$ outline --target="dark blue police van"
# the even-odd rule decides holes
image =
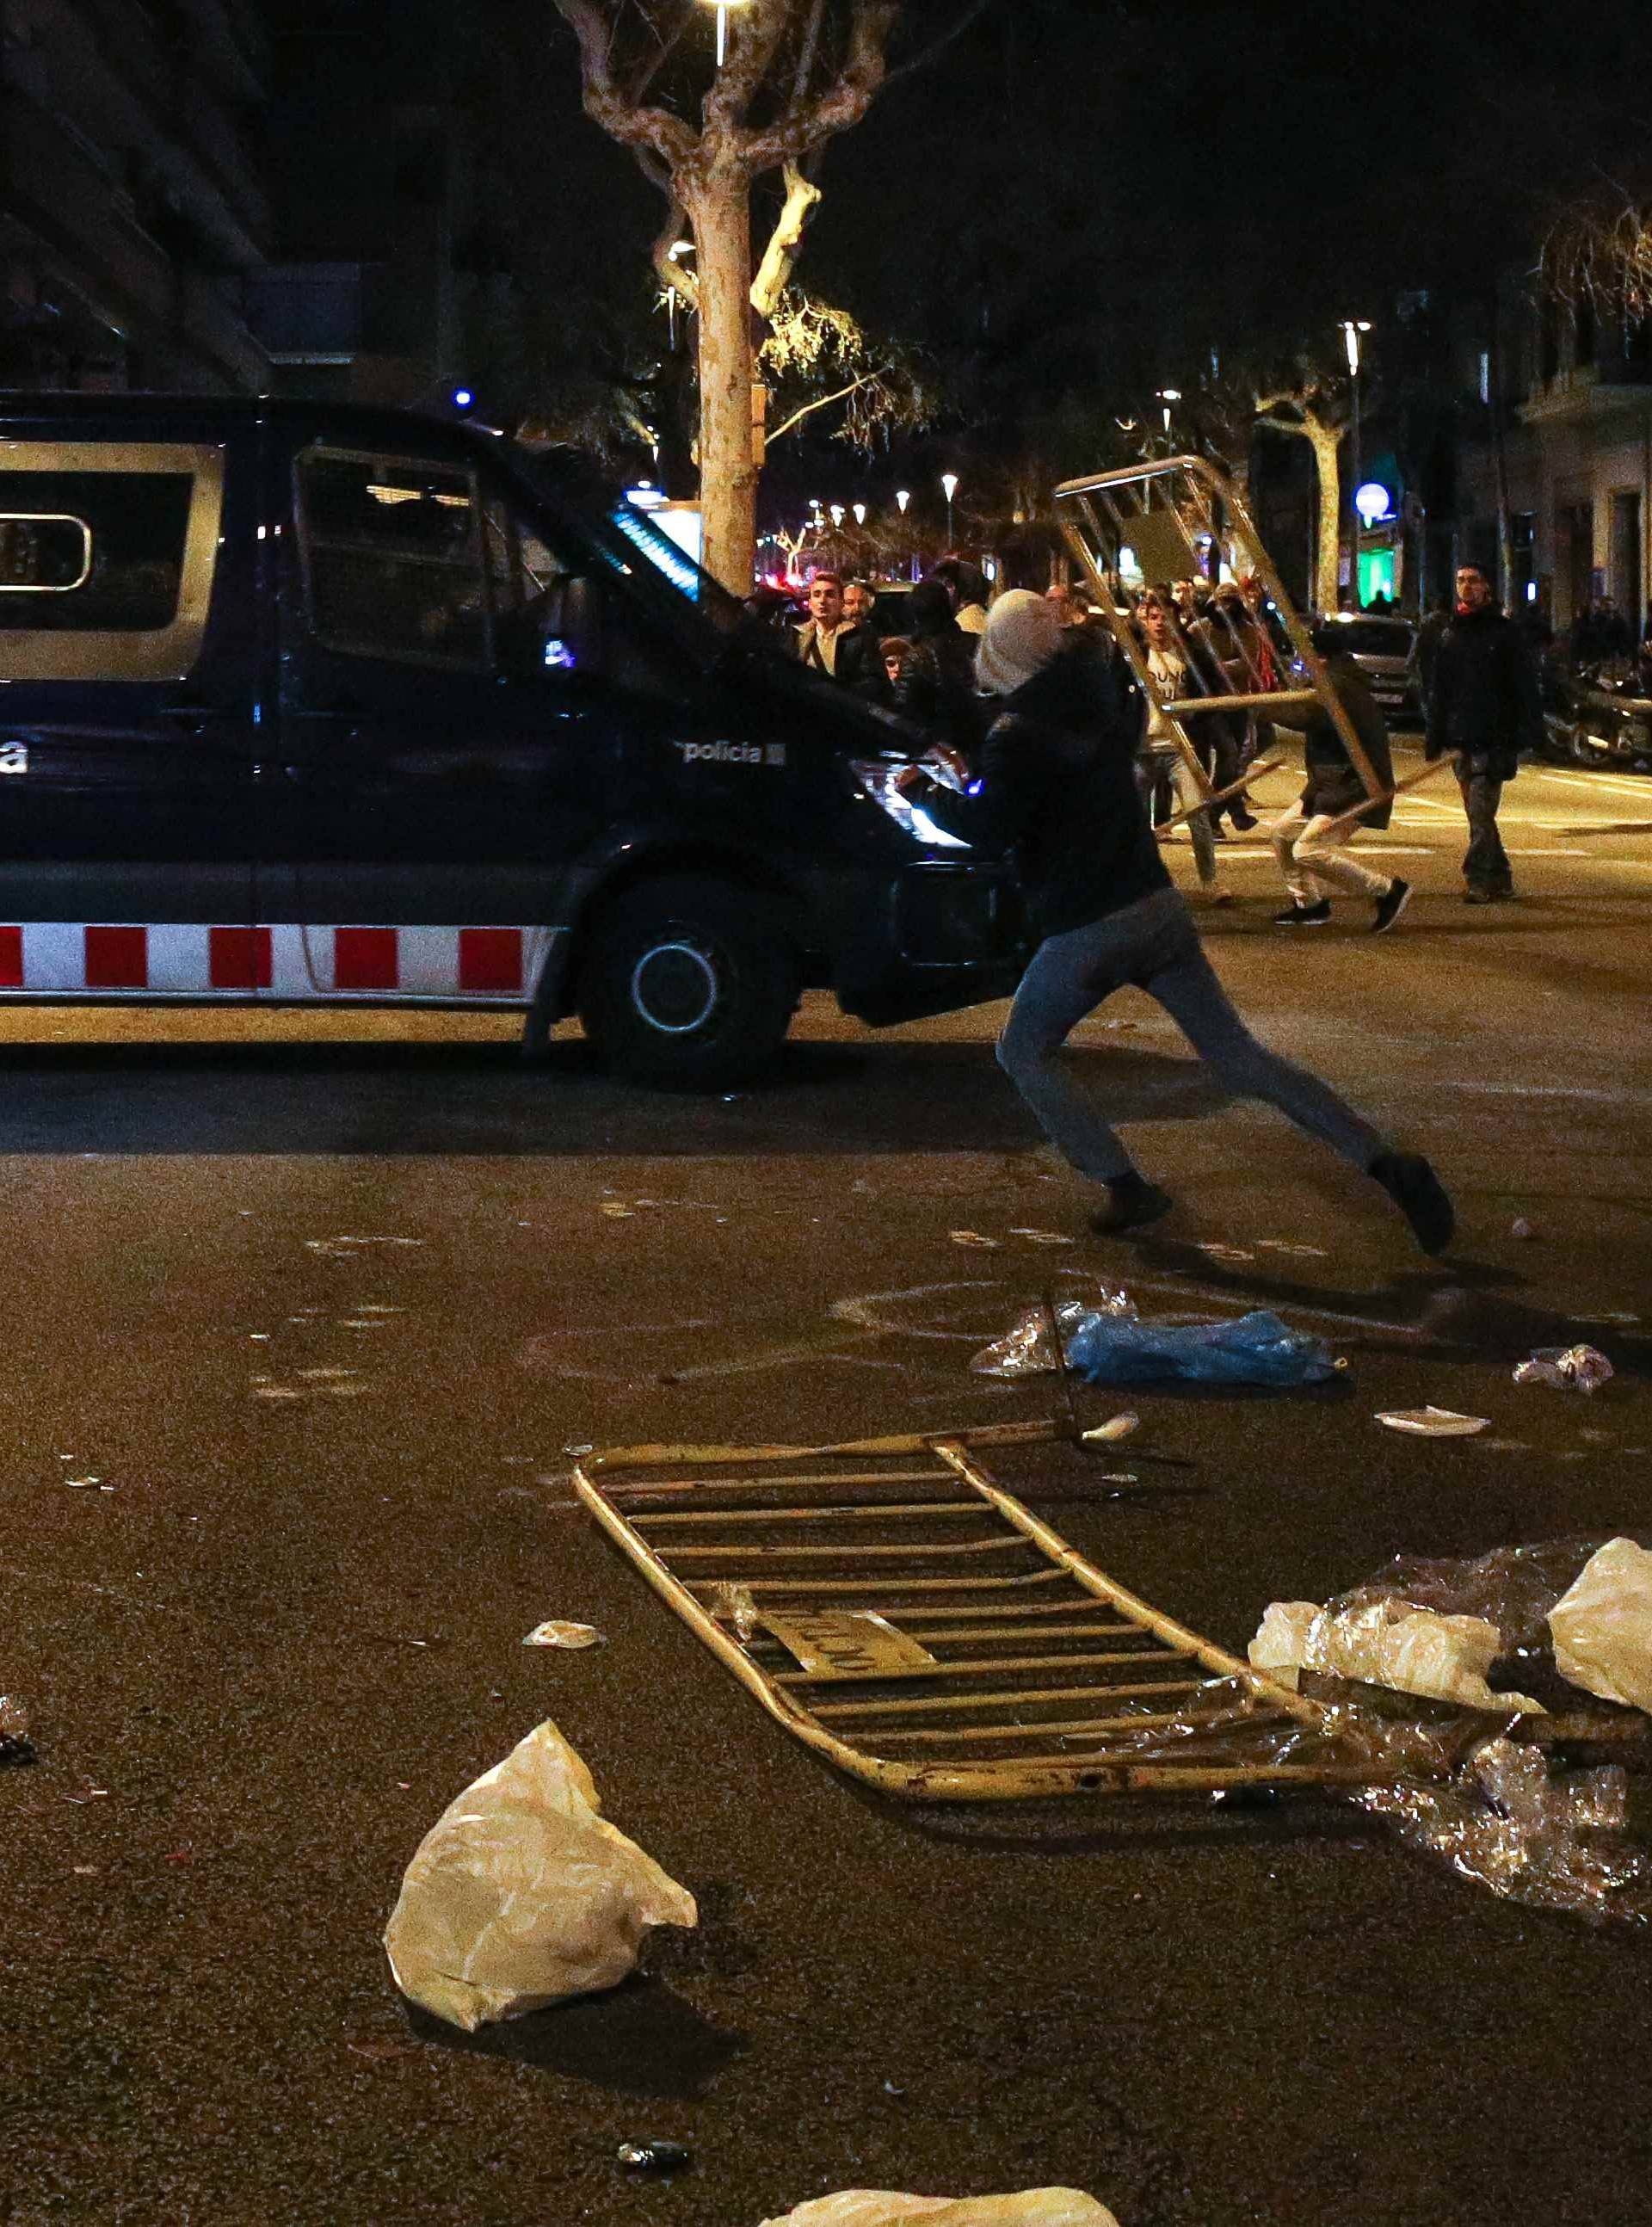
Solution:
[[[891,777],[917,745],[910,730],[786,660],[651,521],[575,463],[529,451],[478,426],[317,403],[145,396],[0,395],[0,999],[520,1007],[530,1049],[575,1012],[608,1066],[637,1081],[707,1088],[752,1074],[777,1050],[804,988],[830,988],[848,1013],[881,1025],[1003,995],[1023,958],[1019,908],[1006,865],[958,845],[899,794]]]

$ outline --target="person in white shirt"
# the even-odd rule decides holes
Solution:
[[[1224,692],[1219,681],[1204,670],[1198,650],[1178,629],[1169,600],[1151,590],[1142,597],[1136,612],[1144,633],[1147,671],[1159,696],[1168,702],[1191,696]],[[1167,716],[1147,703],[1141,748],[1144,784],[1150,794],[1153,782],[1167,775],[1178,808],[1184,811],[1201,802],[1202,792],[1178,744]],[[1195,811],[1188,821],[1199,882],[1207,902],[1222,906],[1234,902],[1233,893],[1221,884],[1216,870],[1215,841],[1209,812]]]

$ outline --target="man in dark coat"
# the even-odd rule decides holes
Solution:
[[[1410,884],[1402,879],[1376,873],[1349,856],[1344,847],[1362,826],[1384,830],[1391,822],[1392,798],[1369,804],[1355,821],[1330,833],[1333,826],[1362,804],[1368,793],[1327,709],[1316,705],[1285,707],[1276,717],[1279,725],[1300,727],[1304,734],[1306,782],[1298,801],[1268,831],[1292,904],[1274,916],[1274,924],[1292,928],[1324,924],[1330,917],[1330,891],[1366,897],[1375,906],[1370,932],[1383,933],[1394,925],[1410,897]],[[1325,660],[1325,675],[1341,708],[1349,718],[1384,793],[1394,786],[1387,723],[1355,662],[1343,652]]]
[[[838,575],[822,571],[812,577],[808,597],[809,619],[792,635],[792,650],[797,660],[871,700],[882,701],[886,698],[887,686],[877,638],[866,625],[848,622],[844,616],[842,584]]]
[[[1108,1199],[1091,1226],[1106,1235],[1157,1222],[1174,1203],[1141,1175],[1100,1107],[1076,1087],[1062,1055],[1070,1031],[1117,988],[1134,984],[1166,1010],[1228,1092],[1266,1101],[1371,1177],[1401,1209],[1425,1251],[1441,1251],[1454,1230],[1451,1203],[1426,1158],[1397,1151],[1317,1077],[1266,1048],[1244,1026],[1204,954],[1186,903],[1170,884],[1135,786],[1134,725],[1110,661],[1063,645],[1063,629],[1043,596],[1017,589],[993,603],[976,665],[982,688],[1004,700],[984,748],[979,778],[960,794],[934,783],[915,765],[897,776],[903,788],[928,782],[925,812],[966,841],[987,840],[1012,851],[1032,926],[1042,939],[1017,991],[998,1043],[998,1057],[1051,1140],[1076,1171],[1106,1186]]]
[[[1454,755],[1471,839],[1464,862],[1466,903],[1481,905],[1513,897],[1512,871],[1496,825],[1502,786],[1515,776],[1521,750],[1537,746],[1543,732],[1540,693],[1535,666],[1519,631],[1496,604],[1487,575],[1470,564],[1457,571],[1455,615],[1439,639],[1426,709],[1427,757]]]

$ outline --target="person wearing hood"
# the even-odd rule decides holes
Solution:
[[[943,788],[915,765],[897,776],[903,790],[928,783],[924,810],[963,840],[1006,846],[1012,853],[1037,943],[997,1045],[998,1059],[1054,1145],[1079,1172],[1105,1187],[1107,1201],[1091,1219],[1095,1232],[1109,1235],[1158,1222],[1174,1201],[1141,1175],[1100,1109],[1076,1087],[1061,1055],[1071,1031],[1116,989],[1133,984],[1164,1007],[1229,1093],[1265,1100],[1373,1177],[1406,1216],[1423,1250],[1438,1253],[1450,1241],[1455,1222],[1450,1199],[1425,1158],[1399,1152],[1315,1076],[1266,1049],[1245,1027],[1202,951],[1190,909],[1169,878],[1135,785],[1133,725],[1112,661],[1063,649],[1058,616],[1041,594],[1011,590],[993,603],[977,658],[979,684],[1002,705],[984,745],[979,776],[961,794]]]
[[[1487,576],[1477,565],[1457,571],[1457,606],[1434,654],[1426,715],[1426,755],[1432,761],[1445,754],[1454,755],[1470,838],[1463,864],[1466,903],[1484,904],[1513,897],[1512,870],[1498,830],[1497,815],[1503,784],[1515,777],[1521,750],[1539,745],[1544,730],[1540,692],[1535,666],[1518,629],[1496,603]]]

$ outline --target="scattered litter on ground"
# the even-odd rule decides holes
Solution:
[[[1068,1246],[1076,1242],[1075,1239],[1066,1234],[1031,1228],[1014,1228],[1010,1232],[1011,1235],[1022,1238],[1034,1243],[1050,1246]]]
[[[565,1456],[577,1459],[589,1455],[595,1451],[592,1442],[568,1441],[564,1444],[562,1450]]]
[[[1596,1552],[1547,1616],[1557,1669],[1566,1679],[1603,1699],[1652,1713],[1652,1554],[1628,1537],[1617,1537]]]
[[[743,1642],[749,1641],[760,1628],[761,1619],[753,1595],[748,1586],[724,1580],[715,1586],[708,1605],[709,1612],[716,1622],[730,1624]]]
[[[0,1768],[25,1765],[37,1761],[37,1752],[29,1734],[29,1718],[26,1707],[19,1697],[0,1694]]]
[[[1574,1914],[1598,1922],[1614,1917],[1644,1926],[1652,1919],[1652,1858],[1623,1837],[1627,1818],[1627,1780],[1616,1766],[1552,1777],[1542,1751],[1500,1738],[1483,1745],[1446,1785],[1410,1783],[1364,1790],[1357,1797],[1362,1807],[1393,1822],[1404,1841],[1445,1859],[1459,1874],[1525,1906]]]
[[[1510,1235],[1518,1240],[1530,1240],[1535,1237],[1537,1232],[1530,1221],[1523,1217],[1516,1217],[1510,1225]]]
[[[1132,1434],[1139,1426],[1139,1417],[1133,1412],[1126,1411],[1111,1418],[1102,1424],[1083,1431],[1081,1435],[1082,1443],[1093,1444],[1117,1442]]]
[[[977,1353],[969,1363],[972,1373],[1007,1379],[1056,1370],[1056,1358],[1048,1306],[1041,1303],[1026,1308],[1004,1336]],[[1136,1320],[1136,1305],[1122,1289],[1102,1287],[1099,1293],[1086,1299],[1070,1299],[1060,1302],[1055,1310],[1064,1354],[1070,1359],[1073,1338],[1080,1328],[1091,1320]]]
[[[1614,1375],[1611,1362],[1596,1348],[1580,1343],[1569,1349],[1548,1348],[1536,1350],[1528,1360],[1515,1366],[1512,1380],[1517,1384],[1540,1384],[1555,1388],[1574,1388],[1591,1395]]]
[[[71,1489],[88,1489],[99,1487],[103,1481],[97,1474],[88,1474],[84,1476],[66,1477],[62,1482]]]
[[[465,2031],[616,1985],[635,1968],[642,1935],[655,1925],[695,1926],[698,1919],[693,1897],[601,1815],[596,1789],[583,1760],[548,1719],[456,1797],[424,1839],[410,1864],[384,1937],[394,1981],[404,1994]]]
[[[629,2169],[646,2172],[669,2173],[686,2168],[692,2161],[692,2153],[685,2146],[672,2141],[658,2139],[624,2141],[616,2151],[617,2162]]]
[[[1330,1257],[1326,1249],[1311,1244],[1271,1238],[1253,1241],[1258,1249],[1275,1252],[1285,1256],[1323,1259]]]
[[[1243,1264],[1253,1261],[1255,1256],[1253,1252],[1224,1242],[1205,1241],[1198,1244],[1196,1248],[1215,1261],[1226,1264]]]
[[[782,2217],[761,2223],[762,2227],[901,2227],[901,2223],[921,2218],[930,2227],[1120,2227],[1115,2215],[1091,2197],[1070,2188],[1048,2187],[1011,2194],[960,2198],[927,2197],[892,2192],[849,2190],[807,2202]]]
[[[1378,1412],[1375,1419],[1384,1426],[1400,1433],[1428,1437],[1452,1437],[1473,1435],[1489,1427],[1490,1419],[1471,1416],[1429,1405],[1419,1409]]]
[[[1129,1384],[1167,1379],[1285,1388],[1326,1382],[1345,1366],[1317,1336],[1293,1330],[1271,1311],[1258,1311],[1236,1318],[1189,1324],[1160,1324],[1102,1319],[1079,1328],[1071,1341],[1068,1354],[1073,1369],[1092,1383]]]
[[[523,1646],[568,1650],[582,1650],[606,1643],[605,1636],[594,1627],[582,1623],[550,1619],[540,1623],[522,1640]]]
[[[1295,1690],[1304,1669],[1475,1708],[1545,1714],[1542,1703],[1520,1693],[1493,1691],[1485,1676],[1503,1649],[1498,1626],[1483,1618],[1420,1610],[1389,1597],[1340,1609],[1303,1601],[1271,1603],[1247,1650],[1252,1664]]]
[[[607,1218],[635,1218],[635,1210],[631,1207],[617,1201],[602,1203],[599,1211]]]
[[[960,1247],[986,1249],[999,1249],[1002,1241],[970,1229],[954,1229],[950,1233],[951,1241]]]

